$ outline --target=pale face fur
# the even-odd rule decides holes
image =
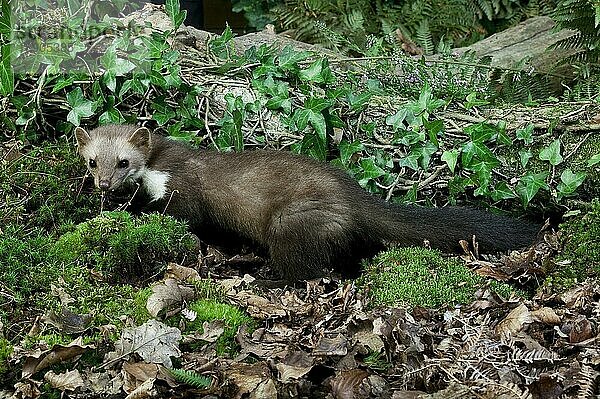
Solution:
[[[81,128],[75,130],[80,155],[85,159],[88,169],[94,178],[95,186],[105,191],[115,190],[127,183],[141,180],[153,200],[161,199],[166,192],[166,183],[169,177],[168,173],[147,169],[146,164],[151,145],[151,135],[147,128],[137,128],[129,126],[104,126],[88,132]]]

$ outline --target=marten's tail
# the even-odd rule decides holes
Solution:
[[[382,238],[403,246],[412,245],[421,246],[426,239],[432,247],[447,251],[455,251],[460,249],[459,240],[465,240],[470,243],[474,234],[479,246],[479,251],[484,252],[502,251],[527,247],[533,243],[539,230],[539,226],[524,221],[471,208],[458,207],[429,208],[414,206],[402,206],[387,203],[375,218],[375,225],[378,230],[377,234]]]

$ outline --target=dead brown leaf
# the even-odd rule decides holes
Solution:
[[[524,325],[532,322],[533,320],[531,313],[525,304],[521,304],[513,309],[496,327],[496,333],[502,337],[506,339],[510,338],[513,335],[522,330]]]
[[[176,279],[176,280],[189,282],[202,280],[199,274],[195,269],[179,265],[170,261],[167,266],[165,274],[165,279]]]
[[[54,371],[50,370],[44,375],[44,379],[54,388],[59,390],[63,392],[66,391],[74,391],[78,388],[84,387],[85,383],[79,371],[75,370],[69,371],[59,374],[54,373]]]
[[[265,362],[259,362],[254,364],[235,363],[230,365],[230,366],[225,372],[226,379],[235,386],[235,393],[231,396],[238,399],[248,394],[250,397],[259,398],[258,393],[260,387],[261,393],[273,392],[270,388],[269,381],[273,382],[270,370]],[[275,398],[278,396],[270,396]]]
[[[345,356],[348,352],[348,342],[346,337],[342,334],[338,334],[333,337],[324,337],[318,342],[317,346],[313,349],[313,354],[317,356]]]
[[[154,386],[155,380],[151,378],[147,380],[140,385],[133,391],[127,395],[125,399],[140,399],[157,398],[158,394]]]
[[[147,301],[146,308],[152,317],[156,317],[164,310],[170,309],[177,306],[181,306],[184,302],[192,300],[195,296],[195,292],[193,288],[180,284],[174,279],[167,279],[152,286],[152,294]]]
[[[122,371],[124,378],[124,382],[123,389],[127,394],[131,393],[149,379],[156,379],[159,373],[160,367],[155,364],[142,362],[132,363],[127,362],[123,364]]]
[[[78,334],[82,333],[88,329],[93,317],[91,314],[77,314],[65,307],[62,309],[60,314],[56,314],[54,311],[50,311],[44,319],[45,322],[55,327],[62,332],[68,334]]]
[[[25,358],[22,371],[22,378],[27,378],[39,371],[58,363],[61,363],[74,358],[82,354],[95,346],[91,344],[83,345],[83,341],[82,337],[79,337],[67,345],[55,345],[49,350],[44,351],[36,349],[24,353],[20,356]]]
[[[561,319],[552,308],[548,307],[542,307],[536,310],[531,311],[531,316],[533,320],[548,324],[557,325],[561,323]]]
[[[28,379],[23,380],[18,382],[14,385],[15,391],[13,397],[21,399],[35,399],[41,396],[41,392],[39,388],[42,383],[39,381]]]
[[[283,383],[289,383],[304,376],[313,368],[314,362],[314,358],[303,351],[294,351],[296,352],[289,353],[282,361],[275,364],[276,369],[279,373],[279,381]]]
[[[583,342],[594,337],[593,327],[589,320],[583,315],[579,315],[576,320],[572,323],[571,328],[569,334],[569,343],[578,343]]]
[[[337,374],[330,382],[333,397],[337,399],[351,399],[374,398],[390,398],[389,386],[385,380],[378,376],[361,369],[351,369],[353,370],[342,371]]]
[[[171,368],[172,364],[171,357],[181,357],[181,352],[178,346],[181,339],[181,331],[173,327],[169,327],[162,323],[156,320],[151,320],[138,327],[124,329],[120,339],[115,342],[115,351],[107,354],[103,366],[105,367],[116,361],[129,358],[129,356],[135,353],[141,356],[146,362],[163,364],[166,367]]]

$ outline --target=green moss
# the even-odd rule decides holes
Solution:
[[[106,274],[110,280],[120,280],[124,277],[146,277],[159,271],[167,261],[182,261],[186,259],[194,259],[197,243],[193,236],[189,233],[185,224],[165,215],[155,214],[145,215],[135,218],[126,212],[107,212],[76,226],[73,231],[63,234],[52,248],[51,255],[65,263],[84,264]]]
[[[549,277],[545,283],[559,289],[566,289],[588,277],[600,275],[600,201],[596,198],[584,212],[583,216],[579,215],[571,218],[566,222],[560,225],[562,250],[556,260],[557,270]]]
[[[84,185],[83,178],[85,170],[73,144],[63,139],[54,143],[46,142],[41,146],[28,151],[24,148],[15,149],[23,154],[9,161],[0,162],[0,225],[16,223],[31,227],[39,227],[52,232],[58,230],[64,223],[78,223],[91,217],[100,209],[100,196],[90,194],[92,188],[89,184]]]
[[[359,285],[366,289],[374,305],[402,305],[432,307],[470,302],[476,290],[485,284],[485,279],[472,272],[460,261],[454,258],[444,258],[439,251],[422,248],[395,248],[380,254],[366,267],[366,271],[358,281]],[[495,283],[490,286],[500,294],[509,295],[513,290],[506,284]]]
[[[254,324],[254,320],[241,310],[235,306],[211,300],[202,299],[194,302],[188,307],[198,315],[195,320],[187,323],[187,330],[193,330],[202,332],[202,326],[205,321],[223,320],[225,326],[225,330],[218,340],[216,346],[217,354],[222,355],[227,353],[234,354],[237,348],[235,341],[235,335],[239,327],[245,324],[252,328]]]
[[[49,290],[49,283],[61,276],[63,270],[53,263],[48,261],[47,254],[53,243],[53,238],[39,228],[27,229],[23,226],[9,225],[0,229],[0,264],[2,268],[1,282],[3,286],[10,290],[19,303],[24,299],[36,292]]]
[[[13,351],[13,347],[11,343],[6,339],[0,337],[0,375],[4,374],[7,370],[8,366],[8,360]]]

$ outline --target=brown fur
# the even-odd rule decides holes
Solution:
[[[142,161],[144,168],[169,174],[165,196],[149,204],[178,218],[187,220],[195,231],[206,234],[213,231],[223,233],[231,239],[246,238],[267,250],[272,264],[285,280],[292,282],[322,275],[327,267],[337,266],[346,272],[361,257],[370,256],[389,243],[420,246],[426,240],[435,248],[450,251],[456,250],[460,239],[470,240],[475,234],[483,251],[512,249],[526,246],[533,241],[537,228],[525,222],[473,209],[456,207],[430,208],[396,205],[384,202],[361,189],[354,179],[338,168],[304,157],[285,152],[263,151],[250,151],[238,153],[224,153],[194,150],[185,145],[131,126],[108,126],[95,129],[88,134],[82,129],[77,131],[79,150],[86,160],[94,158],[99,166],[92,171],[96,182],[109,181],[111,190],[130,178],[145,180],[139,169]],[[129,155],[132,169],[139,168],[128,178],[118,181],[124,172],[114,166],[120,160],[114,153],[126,154],[137,145],[143,146]],[[101,140],[107,141],[94,147]]]

